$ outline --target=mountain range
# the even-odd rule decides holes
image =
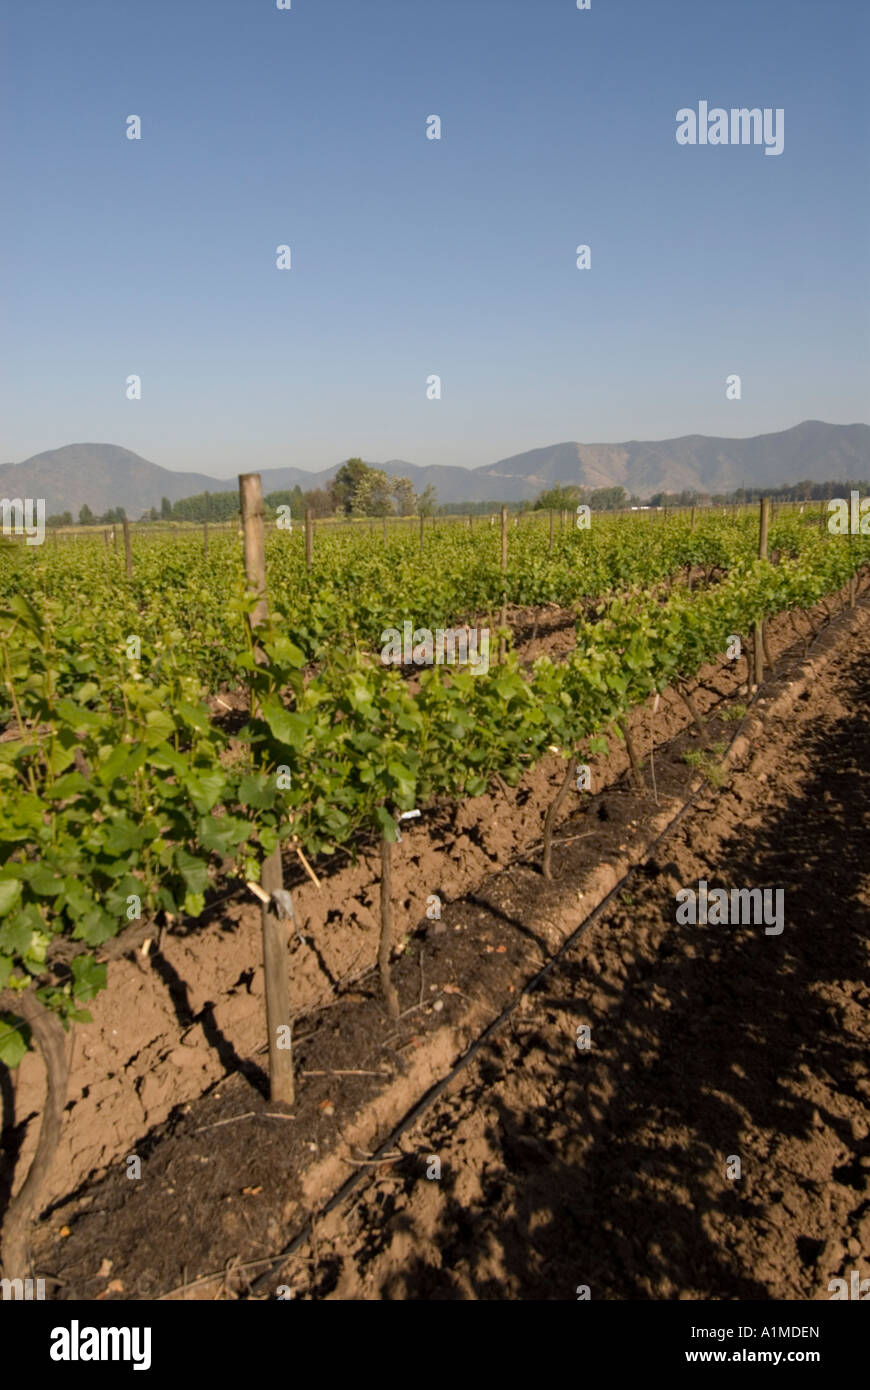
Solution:
[[[870,479],[870,426],[861,423],[842,426],[809,419],[789,429],[745,438],[728,438],[695,434],[667,440],[602,444],[560,443],[526,451],[474,469],[440,465],[421,467],[400,459],[374,465],[393,476],[408,476],[417,492],[433,484],[439,503],[530,500],[557,483],[598,487],[618,485],[643,498],[660,491],[726,492],[738,487],[774,487],[806,480]],[[85,503],[97,514],[120,505],[134,518],[168,498],[173,502],[198,493],[229,491],[235,487],[235,478],[221,479],[197,472],[177,472],[161,467],[120,446],[106,443],[77,443],[38,454],[19,463],[0,465],[0,497],[45,498],[48,513],[77,512]],[[296,467],[261,470],[264,494],[300,485],[304,489],[324,486],[342,464],[315,472]],[[240,463],[241,471],[256,471],[255,457]]]

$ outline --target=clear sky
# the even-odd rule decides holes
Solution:
[[[788,427],[807,417],[847,424],[868,419],[869,194],[868,0],[595,0],[582,12],[573,0],[293,0],[289,12],[260,0],[3,0],[2,14],[2,306],[0,463],[80,440],[117,442],[164,466],[232,477],[240,468],[327,467],[349,456],[471,466],[562,440],[654,439],[695,432],[743,436]],[[784,153],[769,157],[762,146],[678,146],[676,111],[698,105],[784,108]],[[742,400],[725,400],[727,374],[741,374]],[[125,399],[130,373],[142,376],[142,400]],[[275,268],[277,245],[291,246],[292,270]],[[429,374],[442,376],[442,400],[426,400]],[[125,138],[129,114],[142,117],[141,141]],[[576,269],[575,247],[591,246],[591,269]],[[426,118],[441,117],[442,140],[426,139]]]

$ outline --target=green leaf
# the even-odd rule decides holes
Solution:
[[[122,923],[108,914],[103,908],[96,906],[91,910],[78,917],[72,937],[77,940],[82,940],[93,946],[98,945],[116,935]]]
[[[21,883],[16,879],[0,878],[0,917],[5,916],[20,901],[21,893]]]
[[[92,999],[98,992],[106,987],[107,977],[107,966],[97,962],[89,955],[81,955],[73,958],[71,965],[71,970],[73,978],[72,993],[76,1000],[86,1001]]]
[[[217,803],[225,789],[227,780],[225,775],[219,767],[212,770],[198,770],[185,776],[184,782],[196,811],[202,815],[208,813]]]
[[[245,840],[250,832],[250,823],[240,818],[231,816],[216,817],[206,816],[200,820],[198,830],[199,843],[206,850],[220,854],[226,854],[235,848]]]
[[[54,872],[48,865],[41,863],[35,866],[29,878],[30,887],[33,892],[40,896],[56,898],[64,892],[64,879]]]
[[[68,800],[79,794],[88,792],[91,785],[81,772],[75,771],[59,777],[51,786],[46,785],[43,791],[44,798],[52,800]]]
[[[179,701],[175,708],[178,714],[187,725],[203,733],[209,732],[211,728],[211,723],[206,709],[202,706],[197,706],[185,701]]]
[[[302,668],[305,664],[306,659],[304,654],[288,637],[278,636],[269,644],[269,655],[277,662],[286,664],[297,669]]]
[[[30,946],[33,933],[33,927],[24,911],[19,910],[6,918],[0,930],[0,947],[5,952],[10,952],[21,957],[25,956]]]
[[[241,778],[238,788],[239,803],[243,806],[258,809],[270,809],[274,806],[277,788],[273,779],[262,775],[258,777],[248,776]]]
[[[387,765],[387,771],[396,783],[399,794],[402,799],[413,797],[416,787],[416,778],[409,768],[394,760],[390,760]]]
[[[282,743],[297,749],[303,746],[306,734],[311,721],[311,714],[303,715],[286,710],[278,700],[268,699],[262,703],[262,716],[275,738]]]
[[[267,826],[262,826],[259,831],[259,840],[265,855],[267,856],[271,854],[278,844],[279,838],[277,831],[273,827]]]
[[[110,855],[117,857],[125,856],[142,847],[146,837],[146,831],[126,814],[121,814],[108,823],[104,823],[101,836],[104,850]]]
[[[148,730],[146,741],[150,747],[154,747],[172,737],[176,730],[175,722],[169,714],[162,710],[151,709],[147,713],[145,719]]]
[[[379,806],[375,808],[375,816],[385,839],[392,843],[398,842],[398,826],[397,822],[384,807]]]
[[[182,878],[188,893],[203,893],[208,885],[208,867],[205,861],[192,855],[182,848],[177,848],[173,857],[175,865]]]
[[[204,910],[205,906],[205,896],[201,893],[188,892],[185,896],[183,905],[185,913],[193,918],[198,918]]]
[[[21,1020],[10,1014],[0,1013],[0,1061],[11,1069],[16,1068],[28,1050],[29,1030]]]
[[[55,775],[61,774],[75,759],[75,747],[65,747],[61,741],[55,740],[54,744],[45,760]]]
[[[55,704],[55,714],[62,722],[77,732],[101,728],[106,723],[105,716],[96,712],[86,709],[67,698],[61,698]]]

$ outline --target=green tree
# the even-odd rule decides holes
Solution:
[[[361,458],[353,458],[346,461],[328,485],[333,500],[334,510],[349,515],[353,512],[357,492],[367,474],[376,471],[370,469]]]
[[[162,497],[161,502],[160,515],[162,520],[168,520],[172,518],[172,504],[167,497]]]
[[[543,491],[534,502],[534,510],[562,510],[571,509],[583,500],[583,489],[576,485],[568,485],[556,484],[553,488]]]
[[[87,504],[83,504],[79,512],[79,524],[84,525],[94,524],[95,516]]]
[[[383,471],[367,468],[365,474],[360,477],[355,491],[352,510],[354,515],[373,516],[384,516],[393,514],[393,504],[391,492],[391,481]]]
[[[417,499],[417,514],[421,516],[429,516],[433,515],[436,509],[436,491],[433,485],[429,483]]]
[[[392,491],[397,513],[401,516],[411,516],[415,514],[416,497],[413,486],[408,478],[402,478],[393,479]]]
[[[624,488],[620,486],[593,489],[588,500],[592,510],[609,510],[625,508],[628,496]]]
[[[302,497],[304,514],[305,508],[310,508],[313,518],[332,516],[334,512],[334,507],[332,497],[328,489],[318,488],[304,491]]]

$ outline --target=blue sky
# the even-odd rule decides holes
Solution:
[[[569,0],[298,0],[287,13],[270,0],[46,0],[7,4],[2,13],[2,306],[0,463],[75,441],[114,441],[164,466],[230,477],[243,468],[327,467],[350,455],[471,466],[563,439],[598,442],[702,433],[747,436],[814,418],[844,423],[868,419],[868,56],[870,8],[863,0],[594,0],[586,13]],[[675,143],[676,111],[699,104],[785,109],[783,154],[766,157],[762,146],[684,147]],[[741,374],[743,400],[725,400],[727,374]],[[142,401],[124,398],[128,374],[142,376]],[[292,246],[292,270],[275,269],[275,248]],[[125,138],[127,115],[142,117],[142,141]],[[575,269],[577,244],[591,245],[591,270]],[[425,139],[428,115],[442,117],[442,140]],[[442,400],[426,400],[426,378],[441,375]]]

